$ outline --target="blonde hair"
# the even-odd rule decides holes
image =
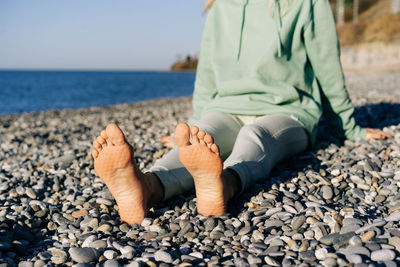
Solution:
[[[282,18],[287,12],[288,10],[288,0],[283,0],[283,8],[281,8],[280,14]],[[203,12],[203,14],[207,12],[212,6],[214,4],[215,0],[206,0],[205,3],[205,8]],[[275,1],[280,1],[278,0],[269,0],[269,7],[272,8],[275,3]]]

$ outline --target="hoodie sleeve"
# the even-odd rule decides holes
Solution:
[[[212,54],[211,45],[213,40],[212,35],[213,13],[213,7],[209,12],[205,25],[203,32],[201,47],[200,51],[199,62],[197,68],[196,78],[194,88],[193,98],[192,103],[194,112],[189,120],[189,124],[191,125],[199,120],[202,114],[202,111],[207,104],[208,104],[210,100],[214,99],[217,93],[216,88],[214,72],[212,65]]]
[[[328,121],[331,126],[333,131],[338,135],[353,140],[360,138],[364,138],[366,134],[366,130],[357,125],[354,116],[354,108],[348,94],[346,87],[340,59],[340,49],[334,20],[331,8],[328,0],[316,0],[313,6],[311,14],[311,21],[306,27],[304,33],[304,40],[307,53],[310,62],[314,73],[320,86],[322,104],[324,116]]]

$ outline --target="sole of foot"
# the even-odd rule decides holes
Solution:
[[[144,175],[137,167],[134,158],[132,146],[126,142],[125,136],[121,129],[115,124],[109,124],[101,133],[94,142],[92,154],[94,158],[94,166],[97,174],[107,186],[117,203],[121,220],[129,224],[136,223],[140,223],[145,217],[149,208],[149,203],[150,191],[147,187]]]
[[[227,200],[225,192],[225,187],[223,177],[223,164],[220,156],[218,147],[214,142],[212,136],[200,130],[196,126],[190,127],[184,123],[180,123],[176,128],[174,136],[175,141],[178,146],[179,157],[181,162],[193,177],[195,185],[198,213],[205,216],[218,216],[226,213]],[[190,136],[192,136],[192,142],[190,142]]]

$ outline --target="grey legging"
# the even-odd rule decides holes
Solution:
[[[229,168],[234,170],[239,175],[243,192],[252,185],[265,179],[273,167],[280,161],[288,158],[305,150],[308,145],[308,137],[304,128],[296,119],[285,115],[243,116],[239,116],[218,112],[210,112],[205,115],[195,124],[199,129],[204,131],[214,137],[214,142],[219,146],[221,158],[224,162],[224,168]],[[194,187],[193,179],[190,174],[180,162],[177,148],[174,148],[162,158],[156,162],[155,166],[150,171],[156,174],[159,178],[164,188],[164,199],[168,199],[176,195],[178,195]]]

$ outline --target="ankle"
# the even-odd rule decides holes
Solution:
[[[164,196],[164,192],[163,187],[159,179],[154,173],[148,172],[143,174],[143,180],[147,189],[149,193],[148,198],[148,207],[149,209],[160,202],[163,198]]]
[[[226,203],[228,201],[238,194],[241,190],[241,182],[238,174],[233,170],[228,168],[223,171],[224,192],[224,195],[226,199]]]

